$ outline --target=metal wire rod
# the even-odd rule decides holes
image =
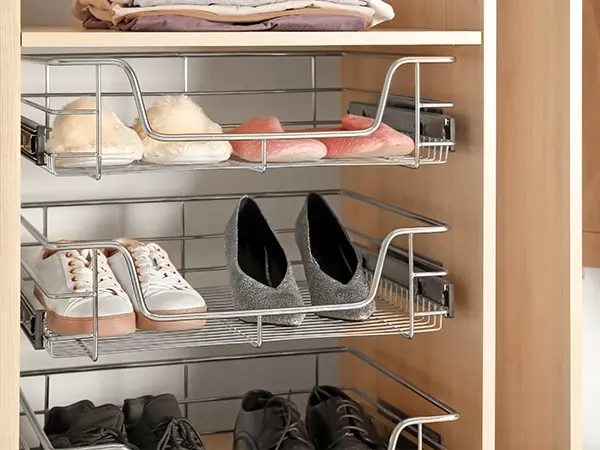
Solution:
[[[207,234],[196,235],[164,236],[140,237],[133,237],[131,238],[141,242],[156,242],[179,241],[183,242],[188,241],[219,239],[223,237],[223,233],[209,233]],[[291,229],[275,229],[272,231],[276,234],[289,234],[294,232],[296,230],[289,228]],[[28,243],[22,243],[21,248],[41,247],[41,244],[37,242],[30,242]]]
[[[425,424],[429,425],[430,424],[454,421],[459,420],[460,415],[458,413],[440,416],[417,417],[404,420],[395,427],[388,441],[388,449],[397,449],[398,441],[402,432],[407,428],[417,426],[418,428],[418,439],[420,442],[420,450],[422,450],[423,428],[419,425]]]
[[[257,57],[261,58],[270,57],[333,57],[356,56],[370,58],[396,59],[407,55],[400,53],[382,52],[362,51],[358,50],[350,51],[324,51],[317,50],[313,51],[246,51],[226,52],[220,51],[198,52],[166,52],[162,51],[148,52],[108,52],[98,53],[93,56],[100,58],[108,58],[119,57],[129,59],[176,58],[220,58],[243,57]],[[22,55],[22,60],[37,63],[44,63],[65,57],[65,53],[48,53],[40,55]],[[66,56],[75,58],[90,58],[90,53],[71,53]],[[450,58],[453,62],[455,58]]]
[[[129,59],[171,58],[220,58],[243,57],[304,57],[312,56],[327,57],[336,57],[343,56],[346,52],[336,51],[323,52],[313,51],[258,51],[216,52],[164,52],[159,51],[146,53],[134,52],[119,52],[115,53],[105,52],[93,55],[99,58],[110,58],[119,57]],[[37,63],[43,63],[60,59],[66,56],[74,58],[89,58],[92,56],[88,53],[74,53],[66,55],[63,53],[51,53],[40,55],[22,55],[22,60]]]
[[[85,292],[69,294],[55,294],[48,291],[44,286],[44,284],[31,267],[25,261],[21,260],[21,266],[36,284],[36,285],[42,292],[47,298],[54,299],[72,299],[79,298],[92,297],[94,294]]]
[[[354,89],[346,89],[338,87],[330,87],[328,88],[304,88],[256,89],[234,90],[222,90],[202,91],[198,90],[192,91],[186,89],[171,91],[146,91],[142,94],[147,97],[154,97],[170,95],[180,95],[185,94],[189,96],[220,96],[235,95],[292,94],[315,93],[332,93],[341,92]],[[30,93],[22,94],[22,98],[26,99],[33,98],[69,98],[95,95],[95,92],[67,92],[46,94],[44,93]],[[103,97],[128,97],[132,96],[132,92],[103,92]]]
[[[222,163],[212,164],[169,165],[147,164],[135,164],[116,166],[105,166],[103,174],[128,174],[162,172],[167,171],[171,172],[186,171],[201,171],[208,170],[212,171],[229,170],[248,170],[261,173],[265,171],[265,167],[258,163],[229,160]],[[398,157],[398,158],[336,159],[327,159],[318,161],[290,163],[268,163],[268,169],[301,168],[313,168],[357,166],[402,166],[414,169],[414,157]],[[41,166],[51,174],[61,176],[94,176],[94,169],[77,167],[71,168],[57,167],[56,158],[51,155],[46,154],[48,166]],[[429,160],[427,164],[443,164],[447,158],[443,160]]]
[[[32,107],[48,114],[55,115],[90,115],[97,114],[98,111],[95,109],[79,109],[75,110],[67,109],[60,109],[50,108],[44,105],[41,105],[34,102],[25,98],[22,98],[22,103]]]
[[[21,204],[22,209],[52,208],[69,207],[136,204],[170,203],[191,202],[222,201],[238,200],[245,195],[248,195],[255,199],[272,199],[295,198],[304,197],[311,193],[315,193],[322,196],[345,195],[355,195],[353,191],[337,189],[321,189],[319,190],[261,191],[249,193],[244,193],[240,192],[234,193],[173,196],[138,197],[76,200],[43,201],[35,202],[25,202]],[[377,201],[376,206],[395,212],[397,207]],[[370,197],[360,196],[356,200],[365,201]]]
[[[350,352],[348,347],[323,347],[325,348],[294,350],[285,350],[269,352],[248,353],[229,355],[220,355],[158,360],[140,361],[127,361],[96,365],[87,365],[67,367],[59,367],[21,371],[20,376],[22,378],[37,377],[47,375],[56,375],[76,373],[101,372],[122,369],[128,369],[162,367],[174,366],[184,364],[192,365],[197,364],[213,363],[246,360],[267,359],[292,356],[309,356],[317,354],[325,354],[346,353]],[[358,350],[350,353],[356,356],[362,353]]]
[[[259,172],[265,172],[265,166],[256,163],[232,159],[220,163],[210,164],[166,165],[138,163],[133,163],[129,165],[104,166],[104,174],[129,174],[153,172],[199,171],[208,170],[212,171],[219,170],[247,170]],[[268,163],[268,169],[301,168],[313,168],[359,166],[403,166],[409,168],[416,168],[414,156],[384,158],[380,157],[363,158],[327,159],[315,161],[309,161],[282,163]],[[56,164],[56,154],[46,154],[47,166],[40,166],[45,170],[54,175],[63,176],[94,176],[94,169],[82,167],[65,168]],[[421,164],[444,164],[448,158],[448,153],[445,147],[438,147],[434,154],[429,153],[425,159],[421,158]],[[88,158],[93,153],[87,153]]]

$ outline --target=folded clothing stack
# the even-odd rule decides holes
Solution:
[[[256,31],[267,30],[290,31],[355,31],[371,27],[395,17],[393,8],[382,0],[74,0],[72,11],[75,17],[82,21],[83,27],[93,29],[115,29],[129,31]]]

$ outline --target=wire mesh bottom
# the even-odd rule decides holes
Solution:
[[[261,172],[272,169],[285,168],[299,168],[353,166],[398,166],[415,167],[416,159],[414,153],[407,156],[327,159],[306,162],[268,163],[264,165],[260,163],[243,161],[234,159],[216,163],[204,164],[187,164],[183,165],[167,164],[162,165],[145,163],[141,162],[115,166],[103,165],[102,170],[103,175],[118,174],[127,174],[145,172],[171,171],[210,170],[221,170],[240,169]],[[437,143],[437,146],[428,146],[420,149],[420,159],[419,164],[424,165],[443,164],[447,162],[453,142],[422,136],[422,142]],[[58,164],[54,155],[46,154],[47,165],[41,166],[47,171],[59,177],[80,176],[88,176],[92,177],[96,175],[96,167],[62,167]]]
[[[261,343],[307,339],[385,335],[403,335],[410,338],[410,314],[408,289],[391,281],[382,278],[376,301],[376,311],[369,320],[362,322],[351,322],[320,317],[309,313],[299,327],[283,327],[271,325],[263,325],[260,332],[256,324],[247,323],[237,319],[209,319],[201,329],[179,331],[139,331],[131,335],[99,339],[99,354],[109,354],[221,345],[248,344],[259,347]],[[92,355],[93,338],[59,336],[45,329],[45,347],[54,358],[85,356]],[[416,296],[414,303],[414,333],[434,332],[442,329],[442,321],[447,309],[424,297]],[[198,288],[210,311],[232,310],[231,288],[226,286]],[[306,306],[311,304],[306,282],[298,282]]]

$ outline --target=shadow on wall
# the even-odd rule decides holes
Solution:
[[[597,375],[600,369],[600,350],[597,343],[600,338],[600,304],[599,300],[600,290],[600,269],[594,268],[584,268],[583,293],[583,391],[583,442],[585,450],[594,450],[600,448],[600,438],[597,431],[597,426],[600,415],[597,406],[600,399],[600,386]]]
[[[22,24],[27,25],[46,25],[44,26],[79,24],[70,14],[70,7],[72,0],[54,0],[50,1],[30,0],[22,0]]]

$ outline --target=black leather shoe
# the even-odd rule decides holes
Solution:
[[[123,413],[117,406],[108,404],[97,407],[89,400],[83,400],[69,406],[52,408],[48,414],[44,430],[54,448],[62,448],[85,447],[104,444],[124,444],[135,450],[128,442],[125,430]]]
[[[254,390],[249,392],[244,396],[235,426],[233,450],[314,450],[305,426],[295,405],[290,400],[262,390]]]
[[[163,394],[158,396],[144,396],[139,398],[126,400],[123,409],[128,438],[130,442],[138,446],[140,450],[206,450],[198,433],[189,422],[182,415],[176,398],[170,394]]]
[[[373,424],[361,405],[354,401],[349,396],[339,389],[331,386],[316,386],[310,395],[306,414],[306,421],[309,434],[317,450],[384,450]]]

